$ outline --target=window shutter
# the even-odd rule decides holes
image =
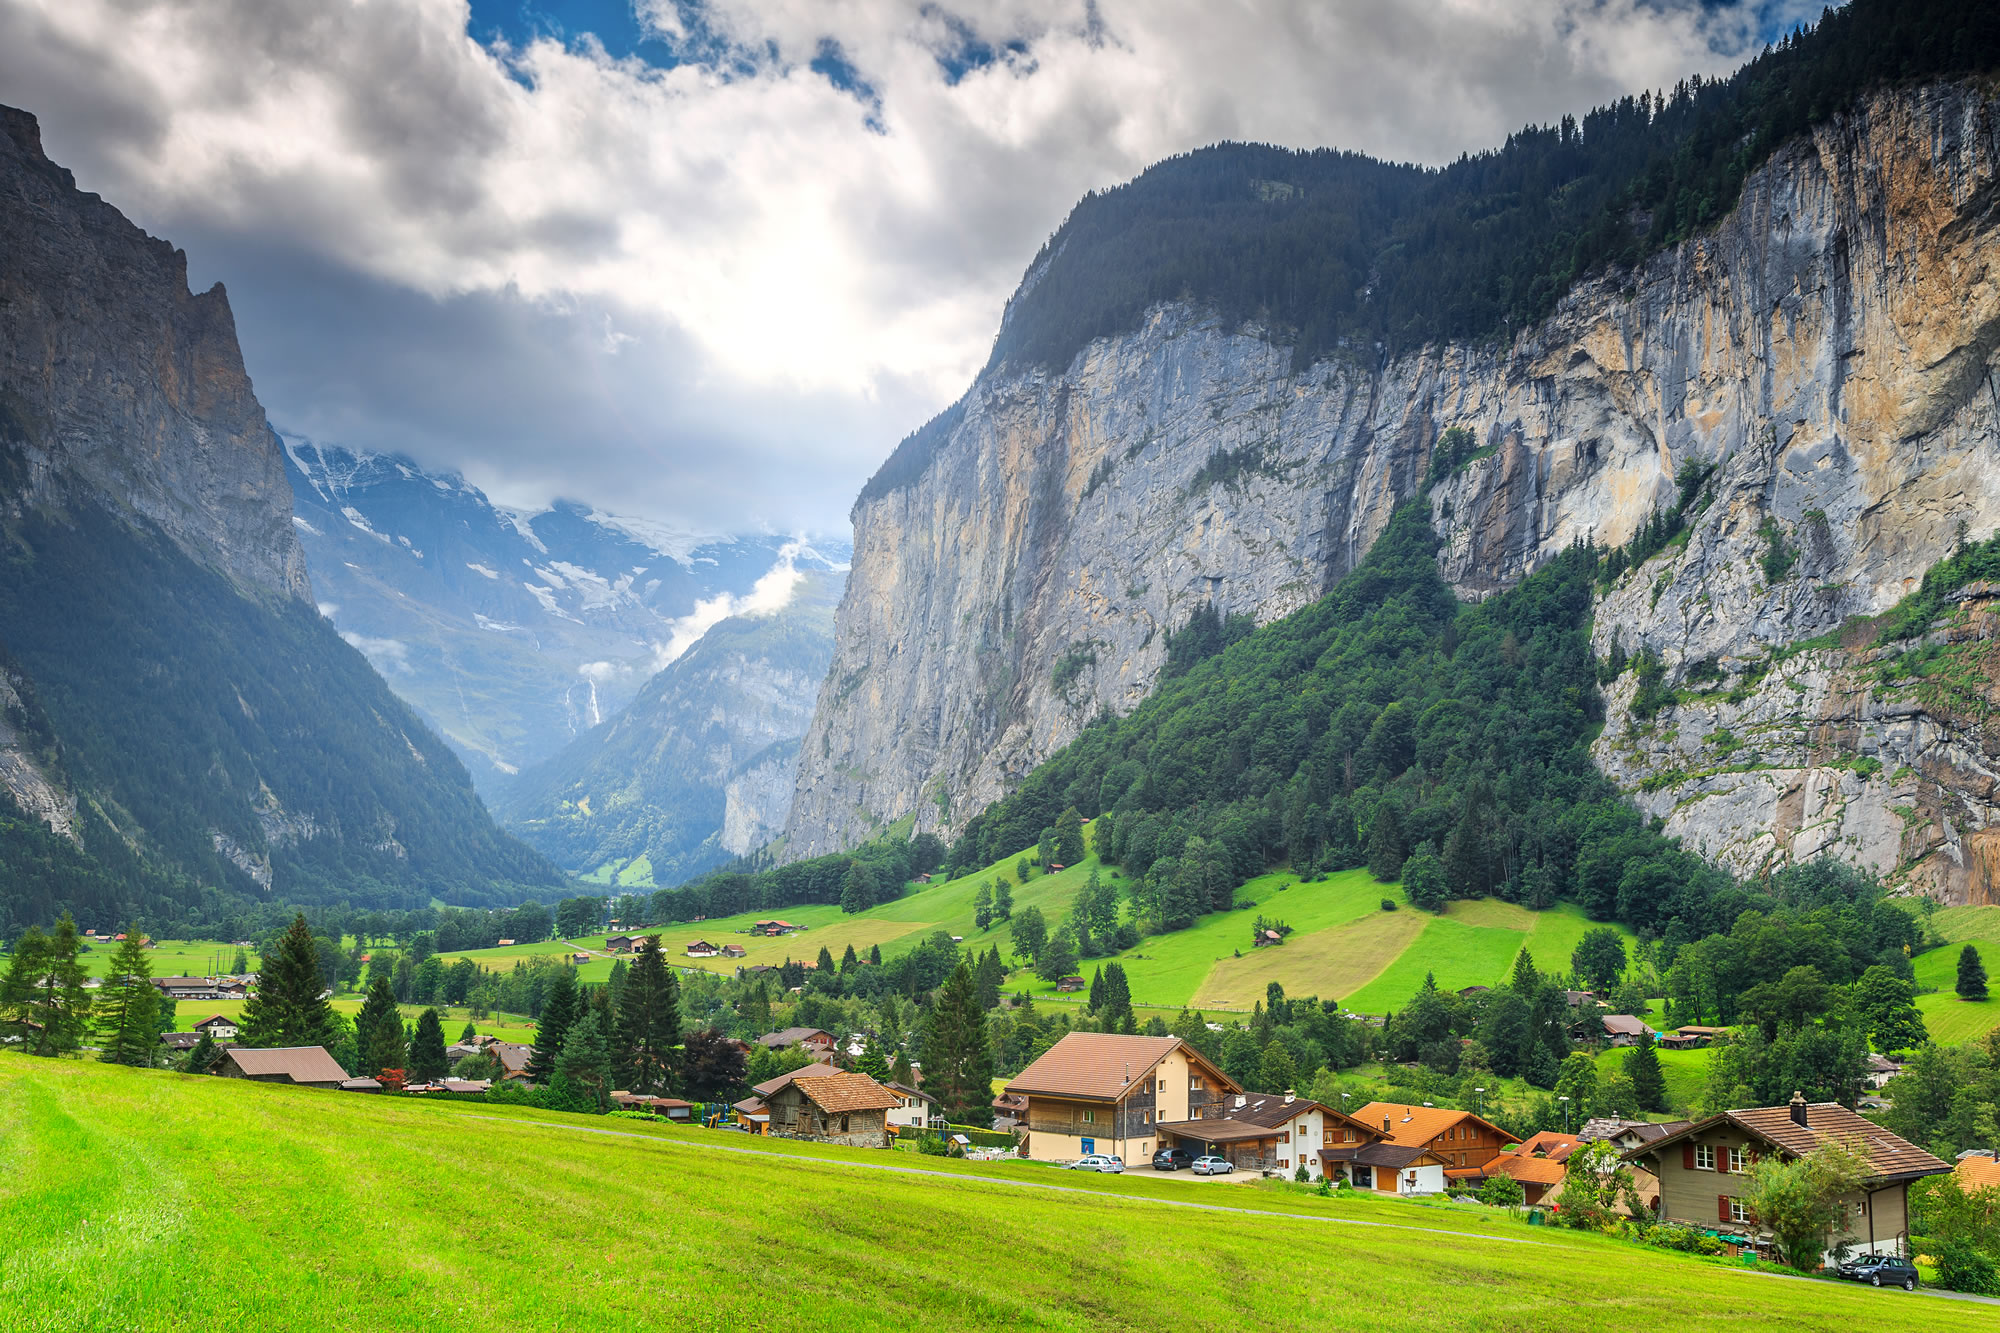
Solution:
[[[1694,1147],[1691,1142],[1683,1142],[1683,1168],[1691,1171],[1696,1169],[1695,1163]]]
[[[1729,1156],[1729,1149],[1719,1146],[1716,1150],[1716,1171],[1720,1174],[1726,1174],[1730,1173]]]
[[[1721,1194],[1718,1198],[1718,1217],[1720,1222],[1726,1224],[1731,1223],[1732,1219],[1729,1196]]]

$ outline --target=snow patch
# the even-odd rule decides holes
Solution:
[[[512,632],[520,630],[521,626],[506,622],[495,620],[475,611],[474,616],[476,624],[482,629],[495,632]]]
[[[532,512],[493,505],[494,512],[508,524],[534,549],[544,554],[548,554],[548,548],[534,532],[531,525],[533,518],[550,511],[546,509]]]
[[[351,525],[386,544],[390,543],[390,538],[374,529],[359,511],[350,506],[342,506],[340,512],[349,521]]]
[[[558,605],[553,590],[545,586],[524,582],[522,586],[540,603],[545,612],[554,617],[578,623],[583,623],[566,612]]]
[[[720,535],[686,530],[654,520],[615,515],[592,509],[585,517],[592,523],[620,534],[685,567],[691,567],[693,553],[697,548],[717,540]]]

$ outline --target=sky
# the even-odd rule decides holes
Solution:
[[[843,532],[853,495],[900,438],[960,395],[986,359],[1005,301],[1032,256],[1082,195],[1126,181],[1160,158],[1225,139],[1353,149],[1433,165],[1500,143],[1509,131],[1698,73],[1726,73],[1821,0],[660,0],[0,0],[0,101],[37,113],[48,153],[145,228],[187,249],[194,285],[225,282],[259,398],[280,431],[459,471],[502,503],[533,509],[559,497],[705,532]]]

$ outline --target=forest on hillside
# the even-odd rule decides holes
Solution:
[[[1578,280],[1596,271],[1628,267],[1713,225],[1733,210],[1746,177],[1787,143],[1879,86],[1988,71],[2000,64],[2000,9],[1962,0],[1857,0],[1776,43],[1727,79],[1692,78],[1512,134],[1501,148],[1464,156],[1440,170],[1386,163],[1352,152],[1224,143],[1163,161],[1122,186],[1085,197],[1036,256],[996,339],[987,371],[1064,368],[1089,341],[1133,329],[1149,307],[1168,301],[1193,301],[1232,323],[1255,323],[1292,348],[1295,370],[1337,353],[1372,365],[1379,356],[1437,341],[1505,336],[1541,322]],[[905,439],[862,490],[864,501],[915,481],[964,410],[960,403]]]

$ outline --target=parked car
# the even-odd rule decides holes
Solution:
[[[1197,1158],[1191,1166],[1195,1174],[1202,1175],[1226,1174],[1233,1170],[1233,1166],[1225,1157],[1208,1155]]]
[[[1186,1147],[1177,1147],[1163,1148],[1153,1155],[1152,1166],[1155,1171],[1175,1171],[1193,1166],[1195,1155]]]
[[[1100,1154],[1089,1154],[1071,1164],[1073,1169],[1106,1173],[1122,1173],[1124,1166],[1122,1159],[1116,1156]]]
[[[1864,1255],[1838,1266],[1837,1275],[1844,1279],[1867,1282],[1874,1286],[1901,1286],[1907,1291],[1915,1291],[1920,1275],[1912,1263],[1898,1257],[1882,1255]]]

